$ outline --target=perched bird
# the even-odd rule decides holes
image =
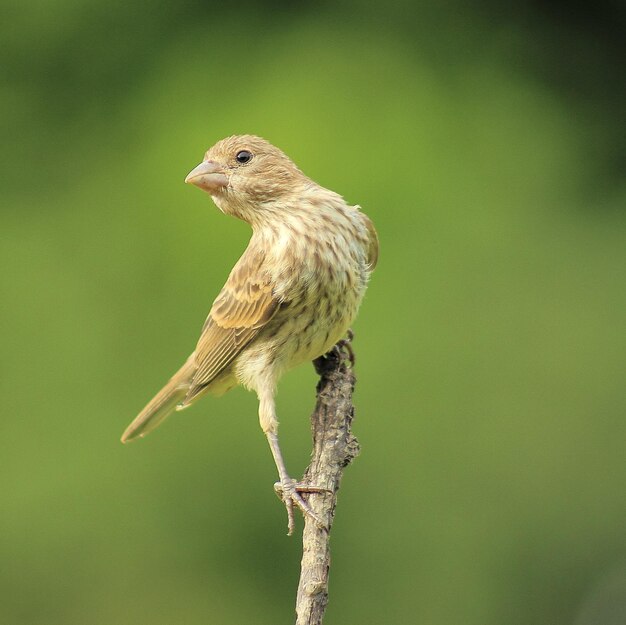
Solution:
[[[172,411],[186,408],[205,393],[220,395],[240,383],[258,394],[260,425],[268,440],[279,474],[281,495],[287,507],[290,534],[294,527],[293,509],[294,503],[306,514],[313,514],[299,492],[303,490],[287,473],[277,438],[278,423],[274,397],[278,379],[290,368],[323,355],[344,336],[356,314],[378,255],[378,238],[372,222],[357,206],[350,206],[337,194],[313,182],[281,151],[262,138],[250,135],[224,138],[207,151],[202,162],[188,174],[185,181],[209,193],[219,210],[249,223],[253,232],[246,250],[234,267],[211,309],[195,349],[184,364],[127,428],[121,440],[125,442],[144,436],[162,422]]]

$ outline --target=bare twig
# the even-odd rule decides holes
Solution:
[[[329,538],[335,512],[336,496],[344,469],[359,453],[358,441],[351,432],[351,425],[354,413],[352,398],[355,380],[352,368],[354,353],[350,344],[353,337],[351,331],[347,339],[339,342],[330,352],[313,362],[320,379],[317,388],[317,403],[311,418],[313,442],[312,460],[304,475],[303,485],[310,485],[324,490],[306,495],[309,504],[315,515],[326,522],[327,527],[322,528],[306,514],[303,534],[303,555],[301,565],[301,574],[296,603],[297,625],[321,625],[328,598],[328,579],[330,563]]]

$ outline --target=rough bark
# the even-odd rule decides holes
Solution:
[[[326,522],[327,528],[321,528],[310,515],[305,515],[303,535],[303,553],[301,565],[301,573],[296,602],[297,625],[321,625],[328,600],[328,580],[330,564],[330,532],[334,518],[338,490],[344,469],[359,454],[359,443],[350,430],[354,414],[352,399],[355,382],[353,370],[354,356],[350,343],[352,337],[350,333],[348,340],[340,341],[329,353],[315,361],[314,365],[320,377],[317,389],[317,403],[311,418],[313,445],[311,463],[305,472],[303,484],[326,489],[322,492],[306,495],[311,509],[318,517]]]

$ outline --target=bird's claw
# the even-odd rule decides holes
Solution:
[[[346,337],[340,340],[325,354],[312,361],[318,375],[323,376],[327,369],[332,368],[338,365],[342,365],[345,361],[349,362],[351,369],[355,364],[355,354],[351,344],[354,334],[352,330],[348,329]]]
[[[274,484],[274,489],[278,497],[282,500],[286,507],[288,516],[288,535],[291,536],[295,530],[295,525],[294,504],[301,510],[304,515],[309,517],[314,520],[317,526],[322,529],[327,527],[327,524],[318,516],[314,513],[308,504],[300,495],[301,492],[314,493],[333,492],[328,489],[308,485],[299,483],[292,479],[284,479]]]
[[[348,329],[346,337],[338,341],[335,345],[332,350],[340,361],[347,359],[351,367],[354,367],[355,363],[355,354],[353,349],[351,343],[354,338],[354,334],[352,329]]]

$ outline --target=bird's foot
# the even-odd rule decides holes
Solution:
[[[298,507],[305,516],[309,516],[321,528],[327,528],[327,524],[318,516],[312,510],[308,504],[299,493],[316,493],[333,492],[328,489],[308,485],[300,483],[290,478],[286,478],[274,484],[274,489],[276,493],[286,506],[288,517],[288,535],[291,536],[295,530],[295,524],[294,505]]]
[[[346,337],[340,340],[325,354],[312,361],[317,374],[322,376],[329,371],[335,369],[339,366],[345,366],[344,363],[348,363],[352,369],[355,364],[355,355],[351,343],[354,337],[353,331],[348,329]]]
[[[333,349],[337,350],[339,358],[343,357],[341,353],[344,349],[351,367],[354,367],[355,363],[355,354],[351,344],[354,338],[354,334],[352,329],[348,329],[346,337],[342,339],[335,345]]]

